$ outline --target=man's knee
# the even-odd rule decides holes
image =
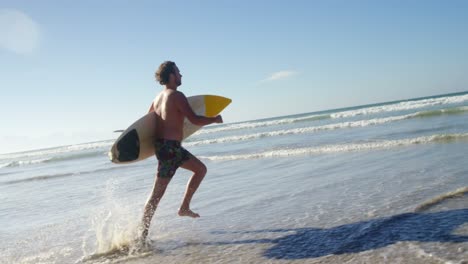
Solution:
[[[181,167],[190,171],[198,175],[204,176],[207,172],[207,168],[204,163],[199,160],[195,157],[192,157],[190,160],[182,164]]]
[[[207,172],[207,168],[206,165],[200,162],[200,166],[197,168],[197,172],[196,173],[202,176],[205,176]]]

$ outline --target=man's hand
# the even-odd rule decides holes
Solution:
[[[215,117],[215,123],[223,123],[223,120],[221,115],[219,115]]]

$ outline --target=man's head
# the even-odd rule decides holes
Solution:
[[[182,75],[181,75],[179,70],[175,63],[171,61],[166,61],[161,64],[156,72],[155,77],[156,75],[156,79],[161,85],[165,85],[172,88],[176,88],[182,84],[181,79]]]

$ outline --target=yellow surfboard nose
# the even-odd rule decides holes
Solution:
[[[223,109],[229,105],[232,101],[231,99],[219,96],[211,95],[205,95],[205,116],[210,117],[214,117],[220,113]]]

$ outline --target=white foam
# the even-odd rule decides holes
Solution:
[[[1,163],[0,168],[11,167],[17,167],[27,165],[29,165],[43,163],[50,161],[52,159],[46,158],[44,159],[40,159],[21,161],[13,161],[8,163],[2,164]]]
[[[0,168],[2,168],[9,167],[11,163],[12,162],[6,162],[8,163],[4,163],[0,164]]]
[[[425,144],[433,142],[446,142],[456,140],[468,140],[468,133],[463,134],[445,134],[419,137],[415,138],[395,140],[388,140],[375,142],[357,143],[330,145],[315,147],[299,148],[291,149],[293,148],[278,149],[264,152],[256,153],[234,155],[214,156],[210,156],[200,157],[209,160],[234,160],[253,159],[294,156],[319,154],[336,153],[362,151],[366,151],[401,147],[418,144]]]
[[[80,152],[78,151],[106,148],[111,147],[114,141],[105,141],[89,143],[65,146],[55,148],[38,150],[18,153],[8,154],[4,154],[0,155],[0,159],[15,159],[42,156],[50,155],[67,153],[72,152]]]
[[[115,142],[111,141],[103,141],[101,142],[87,143],[85,144],[73,145],[65,147],[66,150],[69,151],[79,151],[92,149],[96,149],[108,147],[113,146],[111,145]]]
[[[11,167],[18,167],[37,164],[46,163],[54,161],[59,161],[72,160],[74,159],[90,157],[99,155],[103,155],[103,156],[107,153],[103,153],[99,151],[97,153],[96,151],[92,152],[85,152],[81,153],[77,151],[75,151],[71,152],[57,153],[56,156],[50,156],[46,158],[43,158],[27,160],[16,160],[1,164],[0,163],[0,168]],[[35,158],[35,156],[31,157]],[[27,158],[29,157],[24,157]]]
[[[418,112],[413,115],[416,117],[430,117],[440,115],[446,115],[461,114],[467,112],[468,112],[468,108],[467,106],[463,106],[463,107],[450,108],[446,109],[441,109],[424,111]]]
[[[393,117],[379,118],[367,120],[363,120],[346,122],[331,124],[320,126],[282,130],[267,132],[263,132],[244,135],[226,137],[204,140],[189,142],[184,145],[191,146],[204,145],[208,144],[233,142],[249,140],[267,137],[311,133],[326,130],[334,130],[338,129],[349,128],[366,127],[366,126],[383,124],[391,122],[398,121],[414,117],[416,114],[408,114],[410,115],[395,116]]]
[[[465,95],[436,98],[426,99],[414,101],[408,101],[387,105],[378,106],[362,108],[360,109],[341,112],[331,114],[331,118],[343,118],[352,117],[360,115],[376,114],[377,113],[397,111],[417,109],[420,108],[433,106],[438,105],[451,104],[460,103],[468,101],[468,94]]]
[[[197,132],[198,135],[202,134],[206,134],[219,132],[244,129],[251,129],[255,128],[271,126],[289,124],[300,122],[325,119],[332,117],[328,114],[324,115],[310,115],[302,117],[294,118],[284,118],[284,119],[265,121],[249,122],[227,125],[214,128],[203,129]]]

